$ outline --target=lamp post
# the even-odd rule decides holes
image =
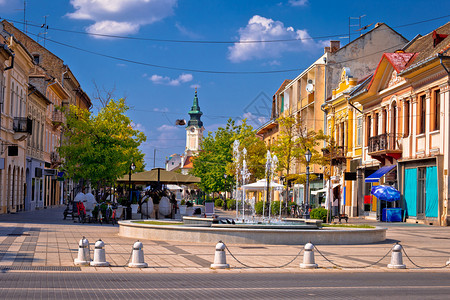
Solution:
[[[305,196],[306,194],[305,209],[304,218],[307,219],[309,219],[309,194],[310,190],[309,183],[310,169],[309,164],[311,160],[312,154],[310,150],[308,148],[305,154],[306,166],[306,183]]]
[[[129,173],[129,199],[128,204],[126,210],[127,219],[132,219],[132,211],[131,207],[132,197],[132,188],[131,179],[132,171],[134,171],[136,167],[133,161],[130,166]]]

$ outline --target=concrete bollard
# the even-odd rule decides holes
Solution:
[[[305,243],[304,250],[303,263],[300,264],[300,268],[305,269],[314,269],[318,267],[319,266],[315,263],[314,252],[313,253],[314,245],[311,243],[307,243],[306,245]]]
[[[85,266],[90,264],[91,260],[90,255],[89,241],[83,236],[83,237],[79,242],[79,244],[78,255],[76,259],[74,259],[74,264],[77,265],[81,265]]]
[[[91,266],[98,267],[104,267],[109,266],[109,262],[106,261],[106,256],[104,246],[105,246],[104,242],[100,239],[95,243],[94,256],[94,260],[91,262],[90,263]]]
[[[391,261],[388,265],[387,267],[391,269],[406,269],[406,265],[404,263],[403,265],[402,256],[402,247],[400,244],[396,244],[393,248],[392,250]]]
[[[229,264],[226,263],[226,257],[225,248],[225,244],[221,241],[218,242],[216,246],[215,252],[214,263],[210,265],[212,269],[223,269],[230,268]]]
[[[133,268],[144,268],[148,267],[148,264],[144,262],[144,254],[142,248],[143,248],[143,244],[140,241],[136,241],[133,246],[132,259],[131,261],[128,265],[128,267]]]

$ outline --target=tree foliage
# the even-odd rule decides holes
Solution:
[[[278,161],[278,170],[284,172],[286,179],[286,185],[288,180],[294,181],[302,184],[305,180],[304,177],[297,174],[291,174],[291,169],[294,164],[306,165],[305,154],[309,148],[312,154],[310,165],[316,164],[323,165],[326,163],[321,152],[317,151],[317,146],[319,146],[321,142],[325,141],[329,138],[320,130],[316,132],[307,128],[300,118],[292,116],[287,116],[278,118],[279,128],[279,134],[276,141],[272,146],[273,153],[277,155]]]
[[[137,147],[146,140],[145,135],[132,127],[131,120],[126,115],[128,107],[122,98],[119,101],[110,100],[106,106],[102,108],[96,116],[89,111],[72,106],[65,110],[66,122],[63,126],[63,137],[58,151],[63,161],[62,169],[68,177],[76,181],[81,179],[88,180],[92,183],[112,183],[119,177],[129,172],[131,162],[135,163],[137,172],[144,169],[144,156]]]
[[[247,163],[249,170],[253,177],[264,176],[264,164],[263,162],[266,149],[264,143],[256,137],[253,128],[243,120],[242,124],[236,125],[235,121],[229,119],[225,127],[219,127],[216,132],[210,132],[202,141],[200,154],[194,160],[193,175],[200,177],[201,181],[200,185],[201,189],[208,193],[215,192],[230,191],[235,184],[232,146],[235,139],[239,140],[241,144],[241,151],[245,146],[247,150]]]

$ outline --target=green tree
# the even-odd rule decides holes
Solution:
[[[203,139],[200,152],[193,162],[193,175],[200,177],[201,181],[200,185],[201,189],[208,193],[215,192],[231,191],[235,183],[232,147],[234,140],[238,139],[241,143],[241,150],[247,146],[247,161],[249,170],[253,176],[259,176],[264,173],[264,165],[260,162],[264,159],[265,151],[265,146],[263,142],[256,137],[253,128],[243,120],[242,124],[236,125],[235,121],[229,119],[225,127],[219,127],[217,131],[213,133],[211,132]]]
[[[66,172],[67,176],[77,182],[81,179],[90,181],[91,184],[104,185],[113,183],[117,178],[128,173],[131,162],[135,163],[137,172],[144,169],[144,156],[137,147],[147,139],[142,132],[132,128],[131,120],[126,115],[128,107],[122,98],[119,101],[110,100],[106,106],[102,108],[96,116],[89,111],[72,106],[64,110],[66,117],[66,122],[63,126],[63,137],[58,151],[63,161],[62,170]]]
[[[279,134],[276,141],[272,146],[273,153],[277,155],[278,161],[278,170],[285,173],[286,181],[286,189],[288,189],[288,181],[303,183],[305,182],[305,177],[298,174],[291,174],[291,169],[294,164],[306,165],[305,153],[309,149],[312,154],[310,165],[316,164],[323,165],[326,163],[321,152],[316,149],[321,143],[329,138],[320,130],[317,132],[308,129],[299,117],[289,116],[278,118],[279,128]]]

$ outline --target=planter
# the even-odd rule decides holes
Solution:
[[[194,207],[187,207],[186,210],[186,215],[189,216],[193,216],[194,211]]]
[[[135,214],[137,214],[139,206],[138,204],[131,204],[132,213]]]

